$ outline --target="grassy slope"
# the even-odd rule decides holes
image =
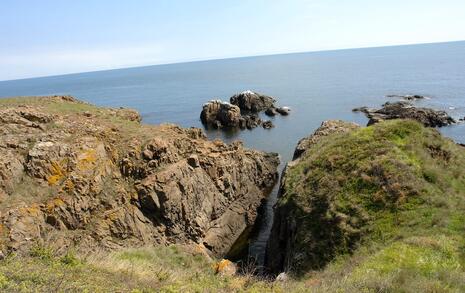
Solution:
[[[413,121],[390,121],[342,135],[333,135],[323,140],[304,156],[301,162],[289,170],[286,191],[279,204],[294,208],[299,227],[297,238],[296,251],[304,252],[294,264],[294,268],[301,273],[329,264],[323,272],[306,274],[319,284],[314,288],[331,291],[416,292],[465,292],[465,149],[444,138],[435,130],[425,128]]]
[[[39,247],[31,252],[31,256],[10,256],[4,260],[0,261],[0,291],[5,292],[240,292],[268,292],[272,290],[276,292],[284,292],[281,288],[275,287],[271,284],[248,275],[233,277],[215,275],[213,267],[215,263],[204,256],[200,253],[186,247],[173,245],[168,247],[161,246],[122,250],[117,252],[89,256],[79,259],[71,254],[60,257],[54,256],[52,252],[45,248]]]

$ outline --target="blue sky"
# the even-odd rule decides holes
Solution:
[[[0,0],[0,80],[156,64],[255,55],[391,45],[465,40],[465,0],[256,0],[215,1],[211,0],[151,0],[76,0]]]

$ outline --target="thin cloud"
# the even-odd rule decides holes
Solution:
[[[75,50],[65,49],[43,52],[28,52],[4,55],[0,56],[0,69],[0,76],[2,80],[48,75],[63,74],[97,70],[111,69],[115,68],[136,66],[159,63],[163,61],[161,56],[164,51],[162,46],[157,44],[152,44],[148,45],[143,45],[127,47],[116,47],[73,49]],[[5,69],[15,67],[17,70],[23,68],[28,70],[28,76],[21,74],[16,75],[11,73]]]

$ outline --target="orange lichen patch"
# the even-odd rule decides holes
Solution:
[[[19,209],[20,213],[22,213],[24,215],[38,216],[40,212],[40,209],[38,205],[36,204],[33,205],[29,207],[24,207]]]
[[[48,182],[50,186],[55,185],[63,178],[66,176],[66,172],[62,167],[60,163],[56,162],[52,162],[50,168],[49,167],[51,175],[47,177],[47,182]]]
[[[77,168],[82,171],[91,169],[94,164],[97,160],[96,150],[94,149],[90,149],[86,150],[82,153],[78,155],[77,162]]]
[[[226,259],[223,259],[214,265],[213,266],[214,269],[216,274],[231,276],[235,274],[237,269],[235,264],[230,261]]]
[[[47,203],[46,207],[48,212],[50,213],[57,207],[61,206],[65,204],[63,200],[60,198],[55,198],[53,199]]]

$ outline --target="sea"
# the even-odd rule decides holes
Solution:
[[[18,96],[67,94],[99,106],[135,108],[140,112],[145,124],[173,123],[186,127],[204,128],[199,118],[203,103],[213,99],[229,100],[232,95],[248,89],[275,97],[280,105],[292,108],[289,116],[277,116],[272,118],[275,128],[236,131],[204,130],[210,139],[221,139],[227,142],[241,140],[248,147],[280,154],[281,162],[280,170],[290,160],[298,140],[312,133],[324,120],[337,119],[352,121],[364,125],[368,121],[362,114],[351,112],[353,108],[362,106],[377,107],[388,101],[396,101],[388,95],[405,95],[416,94],[429,97],[415,104],[447,111],[455,119],[465,118],[465,41],[457,42],[312,52],[238,58],[150,66],[7,81],[0,81],[0,98]],[[251,243],[248,254],[259,264],[263,263],[265,246],[272,225],[273,209],[277,196],[276,186],[266,203],[261,226]],[[439,129],[443,134],[460,143],[465,143],[465,123]]]

